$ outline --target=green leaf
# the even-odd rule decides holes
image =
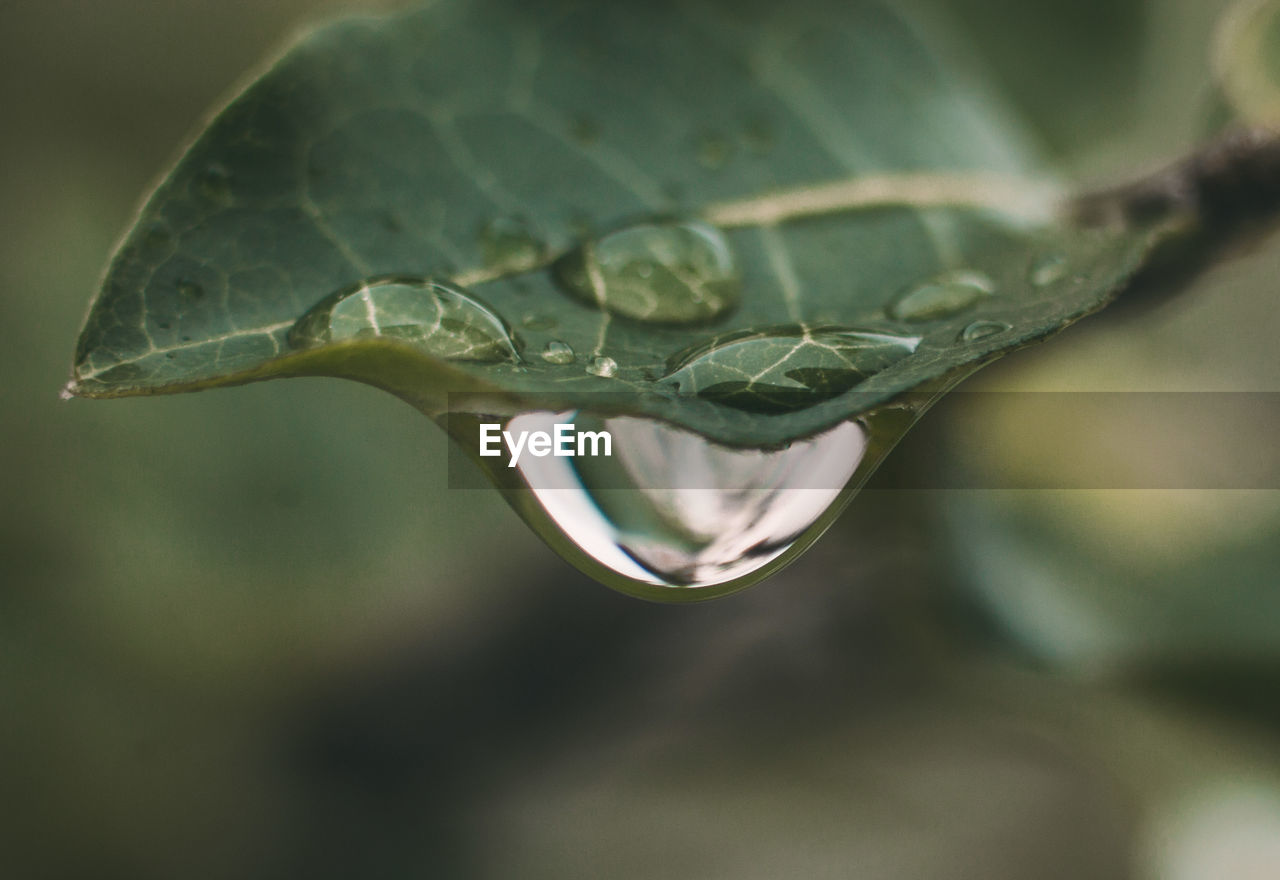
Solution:
[[[417,11],[339,21],[309,34],[218,116],[152,196],[114,259],[79,341],[70,393],[94,398],[185,391],[281,376],[331,375],[381,386],[435,415],[455,391],[498,392],[513,409],[586,407],[655,417],[732,445],[765,446],[807,436],[914,389],[940,388],[1001,354],[1046,337],[1103,306],[1142,262],[1155,233],[1120,225],[1084,229],[1064,217],[1058,192],[1013,125],[979,84],[880,2],[586,3],[443,0]]]

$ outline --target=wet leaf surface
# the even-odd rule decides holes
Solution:
[[[100,397],[184,391],[280,376],[332,374],[391,390],[428,413],[442,410],[451,391],[498,391],[513,409],[592,408],[659,418],[725,443],[760,447],[810,435],[913,389],[940,387],[995,357],[1050,335],[1104,305],[1141,263],[1153,234],[1150,230],[1083,229],[1060,217],[1058,191],[1013,124],[978,84],[881,3],[757,3],[575,4],[445,0],[424,9],[336,22],[307,36],[220,114],[155,192],[117,254],[82,334],[71,393]],[[875,335],[918,339],[903,358],[856,342]],[[687,353],[700,349],[720,376],[692,383]]]

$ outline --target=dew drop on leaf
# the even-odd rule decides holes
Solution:
[[[794,412],[842,394],[915,352],[921,338],[835,326],[788,325],[756,331],[743,331],[719,336],[701,345],[672,356],[663,382],[684,394],[690,394],[744,411],[766,414]]]
[[[955,270],[941,274],[930,280],[910,288],[891,301],[886,308],[886,314],[893,319],[912,323],[930,321],[950,317],[971,307],[994,292],[995,286],[991,279],[983,273],[971,270]]]
[[[548,363],[556,365],[567,365],[575,362],[575,352],[571,346],[561,340],[551,340],[545,347],[541,353],[542,359]]]
[[[1031,264],[1028,271],[1028,279],[1035,287],[1045,287],[1054,283],[1065,277],[1069,269],[1068,261],[1063,255],[1051,254],[1040,257]]]
[[[323,299],[299,319],[289,332],[289,343],[295,347],[304,348],[350,339],[386,337],[409,341],[434,356],[449,360],[494,363],[519,361],[517,341],[505,324],[491,309],[460,288],[436,280],[404,277],[388,277],[370,280],[341,290]]]
[[[969,324],[959,335],[959,342],[974,342],[991,337],[1011,329],[1009,324],[1000,321],[988,320],[980,320]]]
[[[574,296],[610,312],[639,321],[667,324],[701,323],[724,314],[737,303],[741,284],[738,269],[730,245],[720,230],[701,222],[638,224],[587,242],[558,261],[553,271],[563,288]]]
[[[618,369],[618,364],[613,358],[605,356],[598,356],[593,358],[587,365],[586,370],[593,375],[605,378],[611,378],[616,376]]]

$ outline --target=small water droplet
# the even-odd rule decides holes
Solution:
[[[517,217],[502,217],[485,224],[479,232],[479,242],[482,258],[487,266],[517,271],[534,267],[541,261],[546,251],[544,243],[533,234],[526,221]]]
[[[607,378],[612,378],[616,376],[618,369],[618,364],[614,359],[606,356],[598,356],[593,358],[586,367],[587,372],[600,377]]]
[[[886,307],[886,315],[896,320],[914,323],[936,320],[953,316],[971,307],[994,292],[995,286],[991,279],[983,273],[971,270],[956,270],[947,272],[903,292]]]
[[[741,283],[734,256],[726,238],[718,229],[701,222],[638,224],[588,242],[556,262],[555,273],[563,288],[577,297],[619,315],[648,322],[674,324],[698,323],[720,316],[737,304]]]
[[[1041,257],[1033,262],[1028,270],[1028,280],[1037,287],[1044,287],[1052,284],[1065,277],[1069,269],[1069,263],[1064,256],[1056,254],[1049,254]]]
[[[696,152],[698,163],[709,170],[718,170],[726,164],[732,152],[732,145],[728,139],[717,133],[707,133],[702,135],[697,139]]]
[[[545,347],[541,353],[542,359],[548,363],[556,365],[565,365],[573,363],[576,357],[575,353],[570,345],[560,340],[551,340]]]
[[[409,341],[433,355],[447,360],[485,362],[518,362],[517,341],[505,324],[492,310],[468,292],[450,284],[429,279],[402,277],[375,278],[341,290],[323,299],[297,321],[289,333],[289,344],[305,348],[349,339],[387,337]]]
[[[202,171],[197,179],[196,187],[200,196],[209,201],[219,204],[227,204],[232,200],[230,172],[222,165],[215,163],[209,165]]]
[[[557,326],[557,321],[554,317],[541,315],[535,313],[531,313],[524,316],[521,322],[521,326],[532,331],[545,331],[553,329]]]
[[[202,298],[205,293],[204,288],[198,283],[180,278],[175,284],[176,291],[180,297],[189,300],[194,300]]]
[[[756,331],[741,331],[721,336],[671,357],[664,382],[678,389],[744,411],[771,414],[804,409],[840,395],[915,352],[921,338],[835,326],[788,325]]]
[[[970,324],[961,332],[959,339],[963,342],[974,342],[991,337],[1011,329],[1010,325],[1004,322],[991,320],[980,320]]]

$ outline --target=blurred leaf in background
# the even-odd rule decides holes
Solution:
[[[1,349],[5,508],[0,514],[0,694],[8,720],[0,729],[0,868],[10,877],[455,876],[762,876],[830,871],[877,877],[1219,877],[1270,866],[1280,774],[1274,721],[1202,698],[1220,687],[1158,686],[1088,647],[1052,654],[1033,630],[1016,649],[1001,639],[1018,615],[965,558],[946,554],[940,510],[960,498],[870,492],[809,559],[742,596],[695,609],[649,606],[600,590],[542,548],[494,494],[444,490],[444,436],[407,407],[363,388],[315,379],[158,400],[61,404],[68,339],[138,198],[215,100],[298,25],[327,17],[335,3],[112,3],[22,2],[0,6],[4,111],[0,269],[11,338]],[[1224,5],[1194,0],[1021,6],[969,0],[942,8],[934,27],[960,45],[974,38],[991,70],[1070,168],[1097,180],[1116,179],[1180,153],[1199,138],[1210,85],[1207,36]],[[1276,390],[1271,247],[1217,271],[1140,326],[1096,318],[1045,350],[1010,357],[985,387],[1105,387]],[[1274,578],[1269,502],[1135,500],[1110,493],[1023,509],[1034,563],[1083,547],[1045,588],[1112,616],[1102,597],[1131,596],[1118,630],[1147,632],[1150,573],[1136,580],[1129,547],[1152,546],[1147,573],[1169,565],[1160,536],[1180,528],[1179,560],[1221,558],[1207,584],[1185,563],[1167,584],[1183,596],[1237,596],[1244,615]],[[939,419],[920,445],[957,444],[969,466],[1024,459],[1026,450],[968,449]],[[1010,658],[1030,655],[1066,663],[1093,678],[1038,672]],[[1027,553],[988,554],[984,567],[1016,572]],[[1192,631],[1193,669],[1219,639]],[[1176,626],[1152,658],[1167,666]],[[1239,520],[1240,533],[1194,525]],[[980,619],[962,596],[984,596]],[[998,530],[1000,515],[969,524]]]

